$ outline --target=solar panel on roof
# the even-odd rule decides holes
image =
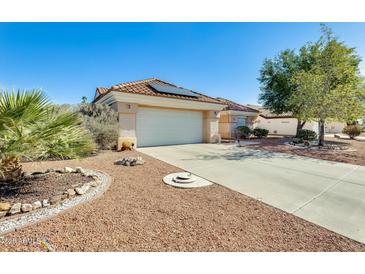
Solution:
[[[198,95],[189,90],[181,88],[173,87],[162,85],[161,85],[154,83],[148,84],[158,92],[168,94],[172,94],[190,97],[195,97],[195,98],[199,97]]]

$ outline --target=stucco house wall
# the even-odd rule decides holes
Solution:
[[[222,98],[216,98],[220,101],[227,104],[226,108],[220,112],[219,125],[219,133],[223,139],[236,139],[236,128],[240,126],[247,126],[253,129],[254,120],[258,117],[259,112],[255,110],[226,99]]]
[[[261,116],[258,116],[254,123],[254,128],[261,128],[269,130],[269,134],[286,135],[295,135],[297,124],[297,119],[293,118],[275,118],[267,119]]]
[[[230,139],[235,138],[235,129],[239,126],[246,126],[244,125],[250,126],[248,117],[243,114],[230,114],[230,113],[226,111],[222,111],[220,115],[219,124],[219,132],[222,138],[226,139]]]
[[[269,130],[269,134],[278,135],[282,135],[293,136],[296,134],[297,124],[297,118],[265,118],[261,116],[258,116],[254,124],[254,127],[263,128]],[[346,124],[341,122],[329,122],[325,124],[325,133],[341,133]],[[314,130],[318,135],[318,124],[316,121],[312,121],[306,123],[302,129]]]
[[[118,149],[121,148],[123,141],[132,139],[136,147],[140,145],[143,138],[144,145],[148,146],[152,143],[158,145],[179,144],[193,142],[200,142],[215,143],[220,142],[219,125],[220,111],[226,106],[213,98],[198,93],[194,98],[179,95],[159,93],[154,90],[149,83],[156,83],[164,85],[168,87],[177,87],[169,83],[153,78],[145,80],[131,82],[117,85],[109,89],[98,89],[94,103],[108,104],[119,113],[118,144]]]

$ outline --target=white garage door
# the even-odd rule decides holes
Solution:
[[[169,145],[178,144],[201,143],[203,139],[203,113],[198,111],[167,110],[163,109],[146,108],[140,107],[137,112],[136,126],[137,140],[137,144],[139,147],[148,146]]]

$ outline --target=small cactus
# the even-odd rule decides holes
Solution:
[[[128,139],[124,140],[123,140],[121,149],[122,151],[129,150],[133,150],[134,148],[134,142],[132,140]]]
[[[2,156],[0,159],[0,182],[7,181],[15,181],[19,179],[21,177],[22,173],[22,167],[20,164],[19,158],[18,158],[14,156]]]

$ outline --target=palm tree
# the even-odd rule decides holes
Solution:
[[[85,156],[94,150],[94,144],[89,134],[82,126],[77,114],[67,111],[57,111],[48,100],[44,93],[38,90],[10,92],[7,91],[0,92],[0,181],[18,180],[22,173],[22,167],[19,162],[25,158],[32,160],[51,157],[64,159]]]

